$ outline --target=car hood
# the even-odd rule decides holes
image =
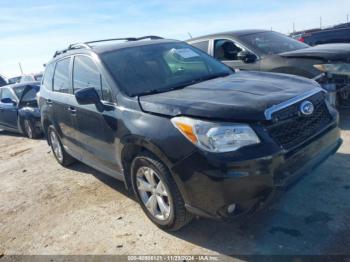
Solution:
[[[256,121],[265,120],[265,110],[270,107],[278,104],[319,87],[315,81],[300,77],[282,74],[241,71],[226,77],[214,79],[188,86],[182,89],[156,94],[141,96],[139,98],[141,109],[147,112],[171,116],[184,115],[205,118],[212,118],[226,120]]]
[[[325,45],[320,45],[293,51],[290,51],[279,54],[280,56],[294,58],[307,58],[320,59],[328,61],[346,61],[350,62],[350,44],[323,44]]]

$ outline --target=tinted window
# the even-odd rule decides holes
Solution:
[[[200,42],[192,43],[192,45],[199,49],[200,49],[205,52],[208,53],[208,49],[209,41],[204,41]]]
[[[94,87],[97,92],[102,100],[111,101],[111,95],[109,91],[110,90],[106,85],[104,81],[102,81],[102,77],[96,65],[90,57],[84,56],[76,56],[74,60],[73,75],[73,87],[75,92],[81,89],[85,88]]]
[[[69,77],[69,70],[70,58],[66,58],[57,62],[55,71],[54,76],[54,78],[53,83],[54,81],[53,87],[54,91],[65,93],[69,93],[69,89],[70,84]]]
[[[55,63],[51,63],[51,64],[46,65],[46,69],[45,70],[43,82],[42,81],[43,86],[47,89],[52,90],[52,84],[53,76],[55,65]]]
[[[215,40],[214,45],[214,57],[222,61],[226,61],[239,60],[237,59],[237,55],[241,50],[242,52],[242,48],[238,47],[235,43],[230,40],[222,39],[218,39],[220,40]]]
[[[130,96],[140,95],[149,93],[160,92],[165,92],[172,89],[182,88],[189,85],[217,77],[222,77],[233,73],[228,67],[213,58],[190,45],[180,42],[174,43],[164,43],[125,48],[102,54],[102,59],[115,80],[121,89]]]
[[[15,100],[16,100],[16,99],[15,95],[11,92],[11,90],[7,88],[3,88],[1,94],[1,99],[8,98]]]

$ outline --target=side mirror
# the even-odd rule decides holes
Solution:
[[[1,103],[7,104],[11,104],[15,105],[18,103],[16,101],[10,98],[3,98],[2,100],[1,98]]]
[[[101,103],[100,98],[95,88],[83,88],[85,89],[78,90],[75,94],[76,99],[79,104],[84,105],[94,104],[98,110],[99,111],[101,112],[104,111],[104,105]]]
[[[241,51],[237,54],[237,58],[240,60],[244,61],[246,63],[251,63],[255,62],[257,58],[256,55],[247,51]]]

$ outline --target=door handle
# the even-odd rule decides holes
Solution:
[[[71,114],[75,114],[76,113],[76,109],[74,107],[70,106],[68,108],[68,112],[69,110]]]
[[[51,105],[52,104],[52,100],[50,99],[46,99],[46,104]]]

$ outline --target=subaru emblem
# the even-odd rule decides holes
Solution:
[[[300,108],[301,113],[305,115],[311,115],[314,111],[314,105],[309,101],[303,101],[305,102],[301,103]]]

